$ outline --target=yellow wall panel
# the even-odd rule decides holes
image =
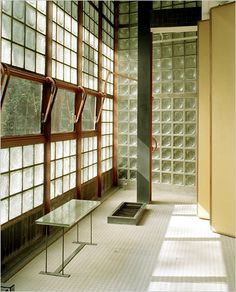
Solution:
[[[198,72],[199,80],[198,87],[199,91],[198,96],[199,100],[198,105],[198,174],[197,185],[198,205],[197,203],[198,211],[198,217],[205,219],[210,219],[210,38],[209,29],[210,25],[209,20],[205,21],[200,21],[198,24]]]
[[[217,232],[235,237],[235,145],[235,67],[235,4],[233,3],[211,9],[211,93],[212,121],[211,125],[212,129],[212,134],[211,143],[212,147],[211,166],[212,177],[211,180],[211,224],[213,229]]]

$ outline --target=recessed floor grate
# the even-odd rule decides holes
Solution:
[[[108,223],[125,224],[137,225],[141,218],[145,209],[146,204],[144,203],[123,202],[122,202],[113,212],[109,217],[108,215],[107,221]]]

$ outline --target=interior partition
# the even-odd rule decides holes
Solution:
[[[211,222],[213,229],[217,232],[228,235],[235,236],[235,70],[235,4],[233,3],[211,9],[211,102],[212,118],[211,122],[212,132],[211,143],[212,147],[211,162]]]

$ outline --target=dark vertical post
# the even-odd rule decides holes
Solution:
[[[151,72],[152,68],[151,57],[151,50],[152,48],[150,26],[150,14],[152,7],[152,1],[138,1],[138,118],[137,141],[137,201],[146,203],[150,202],[151,198],[151,140],[152,136],[151,117],[151,113],[152,109],[151,104],[152,99],[151,82]]]
[[[82,47],[83,25],[83,3],[82,1],[78,1],[78,29],[77,50],[77,86],[82,85]],[[81,199],[82,198],[81,191],[81,117],[78,122],[77,122],[75,126],[76,136],[76,195],[77,199]],[[82,94],[77,92],[76,95],[75,109],[77,113],[78,112],[79,106],[82,98]]]
[[[114,15],[115,19],[114,44],[114,69],[115,75],[113,76],[114,80],[113,102],[113,177],[112,175],[113,181],[113,185],[117,186],[118,182],[117,175],[117,134],[118,130],[117,128],[118,122],[117,105],[118,85],[118,79],[116,73],[118,73],[118,22],[119,4],[116,0],[114,3],[115,7],[115,11]]]
[[[45,137],[44,150],[44,212],[47,213],[50,211],[50,172],[51,150],[50,138],[51,134],[51,114],[49,113],[46,123],[43,126],[43,132]],[[45,72],[46,76],[52,77],[52,2],[47,0],[47,15],[46,38],[46,42],[47,44],[46,49]],[[51,86],[49,83],[44,83],[43,98],[43,112],[45,113],[50,96]]]

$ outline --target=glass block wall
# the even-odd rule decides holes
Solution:
[[[123,77],[119,77],[118,82],[118,179],[123,180],[136,181],[137,147],[137,82]],[[124,2],[122,1],[119,6],[119,22],[118,45],[118,73],[127,75],[130,77],[137,78],[138,54],[138,29],[137,24],[138,20],[137,5],[137,1]]]
[[[42,204],[43,202],[43,190],[44,168],[43,162],[44,162],[44,144],[36,144],[34,145],[20,146],[1,149],[0,154],[1,161],[0,168],[1,172],[0,181],[1,186],[0,190],[1,200],[1,224],[2,224]]]
[[[158,146],[157,150],[153,153],[152,160],[153,164],[152,173],[153,183],[169,184],[187,186],[195,186],[196,160],[196,149],[197,103],[196,99],[197,95],[196,51],[197,49],[195,36],[197,32],[189,32],[187,33],[167,33],[162,35],[158,34],[153,35],[153,125],[153,135],[157,141]],[[184,40],[187,37],[193,37],[192,39]],[[179,41],[172,41],[172,39],[179,39]]]

